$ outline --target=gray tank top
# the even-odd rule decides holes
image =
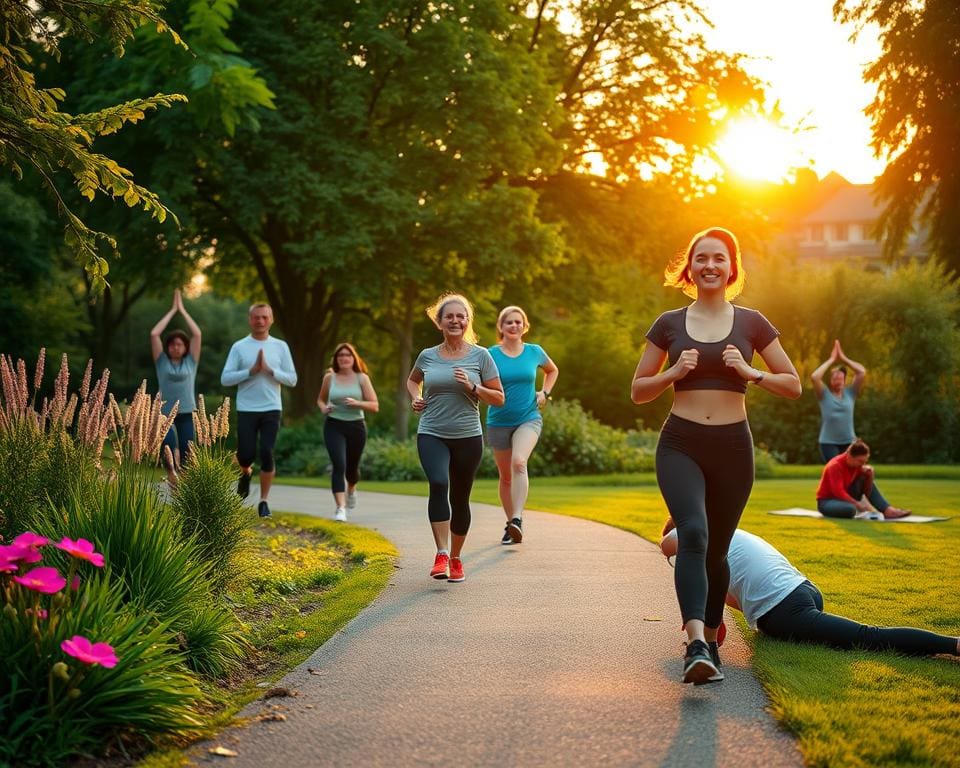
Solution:
[[[327,415],[331,418],[346,421],[352,421],[365,420],[364,410],[346,405],[345,398],[363,399],[360,374],[356,374],[349,384],[340,384],[337,375],[332,374],[328,396],[328,403],[333,406],[333,410]]]

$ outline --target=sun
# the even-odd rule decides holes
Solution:
[[[795,169],[810,165],[806,161],[796,133],[767,120],[756,118],[732,121],[713,148],[727,172],[747,180],[780,182],[790,177]]]

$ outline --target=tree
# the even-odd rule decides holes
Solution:
[[[116,243],[110,235],[89,229],[68,205],[56,182],[61,173],[72,178],[81,195],[92,201],[99,193],[143,209],[162,222],[170,212],[153,192],[133,181],[131,173],[107,156],[93,152],[94,138],[116,132],[126,124],[141,121],[147,111],[185,100],[181,94],[159,94],[76,115],[61,111],[58,104],[67,97],[63,88],[37,86],[35,54],[57,57],[63,40],[79,39],[88,43],[101,35],[109,41],[117,55],[122,55],[124,44],[142,24],[150,23],[179,43],[183,43],[159,16],[164,4],[158,0],[113,0],[92,4],[83,0],[51,0],[41,5],[20,0],[0,0],[0,67],[5,75],[0,80],[0,163],[21,178],[25,168],[32,169],[53,198],[59,214],[66,220],[66,243],[75,250],[95,284],[103,287],[109,264],[98,252],[98,239],[115,249]]]
[[[43,80],[66,83],[71,108],[84,113],[98,110],[106,103],[130,101],[142,90],[173,90],[187,95],[189,102],[175,111],[158,115],[153,120],[101,140],[109,153],[164,199],[178,215],[181,226],[149,220],[127,209],[97,201],[90,206],[87,221],[100,230],[112,234],[124,256],[111,264],[110,282],[102,291],[89,276],[74,282],[77,302],[84,308],[92,328],[88,353],[101,365],[116,366],[122,362],[112,358],[114,337],[137,302],[150,293],[168,298],[173,288],[184,284],[213,244],[197,239],[191,220],[194,176],[211,149],[232,136],[240,124],[256,130],[259,108],[273,108],[273,95],[228,35],[238,0],[170,0],[162,15],[168,26],[180,29],[189,48],[171,45],[151,27],[141,27],[127,45],[123,61],[109,55],[109,44],[67,40],[60,45],[60,59],[44,69]]]
[[[882,51],[880,57],[866,68],[865,79],[877,84],[877,94],[867,110],[873,125],[873,148],[877,154],[893,158],[877,182],[877,196],[887,204],[877,225],[884,237],[887,256],[898,256],[917,219],[929,227],[929,243],[933,253],[939,255],[954,274],[960,273],[960,254],[956,246],[960,239],[960,112],[960,6],[953,0],[836,0],[834,14],[840,22],[853,22],[861,28],[870,23],[880,27]]]

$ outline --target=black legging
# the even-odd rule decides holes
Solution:
[[[473,483],[482,458],[483,448],[483,436],[449,439],[418,433],[417,444],[420,461],[429,482],[428,516],[431,522],[443,522],[449,520],[451,532],[457,535],[466,536],[471,522],[469,499]]]
[[[957,639],[914,628],[883,628],[864,624],[824,612],[822,594],[811,582],[805,581],[776,606],[758,620],[758,627],[765,634],[773,638],[803,642],[826,644],[840,649],[891,650],[913,655],[957,654]]]
[[[350,421],[328,417],[324,424],[324,441],[332,466],[331,486],[333,494],[345,492],[347,485],[356,485],[360,478],[359,465],[366,439],[366,428],[364,420],[354,420]]]
[[[675,584],[683,622],[697,619],[714,629],[721,624],[729,579],[727,556],[729,545],[751,491],[754,478],[754,460],[752,436],[747,421],[725,425],[703,425],[671,414],[663,425],[656,452],[656,476],[662,495],[677,529],[678,543],[675,571]]]
[[[246,469],[253,464],[257,451],[257,437],[259,432],[260,471],[265,472],[270,472],[274,470],[274,449],[281,422],[281,410],[262,412],[237,412],[237,459],[240,466]]]

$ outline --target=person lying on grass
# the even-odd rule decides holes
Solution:
[[[839,649],[890,650],[910,655],[960,654],[960,638],[941,635],[923,629],[903,627],[889,628],[867,625],[825,612],[822,593],[774,547],[756,535],[737,529],[734,533],[727,556],[730,574],[727,604],[743,612],[749,627],[775,639],[828,645]],[[677,553],[677,539],[673,520],[669,517],[663,528],[660,549],[668,559]]]

